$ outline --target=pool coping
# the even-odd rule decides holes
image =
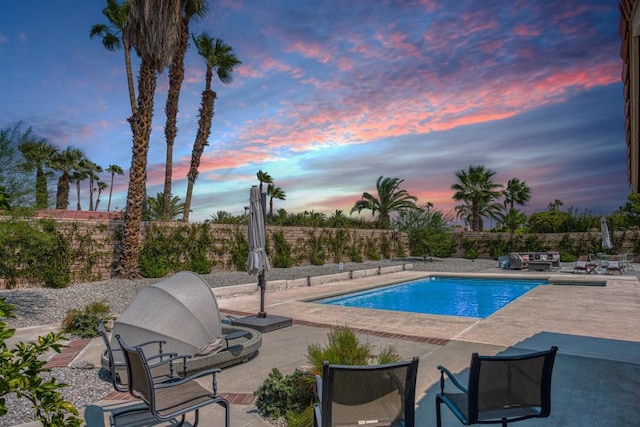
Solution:
[[[265,310],[271,314],[289,317],[298,321],[327,325],[347,325],[360,329],[437,339],[471,341],[509,347],[542,331],[637,341],[637,328],[633,319],[633,313],[637,313],[637,303],[640,299],[640,287],[635,276],[579,277],[561,272],[534,273],[536,278],[543,278],[561,286],[540,286],[525,294],[485,319],[398,312],[314,304],[308,301],[329,296],[370,289],[385,285],[432,276],[522,278],[531,280],[532,274],[505,272],[464,273],[450,273],[406,270],[387,274],[368,276],[357,279],[334,281],[309,286],[279,287],[268,282],[265,298]],[[237,313],[256,313],[260,303],[256,285],[252,284],[248,293],[246,288],[226,291],[223,295],[218,295],[218,288],[213,289],[221,310]],[[605,286],[592,286],[606,280]],[[611,316],[612,312],[624,315]],[[604,302],[607,310],[602,309]]]

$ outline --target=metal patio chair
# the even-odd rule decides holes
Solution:
[[[334,365],[324,362],[322,377],[316,375],[316,403],[314,407],[314,427],[347,426],[392,426],[415,427],[415,391],[418,363],[419,359],[416,357],[409,361],[380,365],[364,366]]]
[[[551,378],[557,347],[553,346],[550,350],[515,356],[479,356],[478,353],[473,353],[469,370],[468,386],[464,388],[446,368],[437,366],[441,372],[440,387],[441,391],[436,396],[436,408],[437,426],[441,427],[441,404],[445,403],[463,425],[482,424],[500,424],[505,427],[509,423],[527,419],[548,417],[551,409]],[[459,391],[455,393],[445,392],[445,374]]]
[[[192,426],[197,427],[199,420],[199,409],[211,404],[218,404],[224,408],[225,414],[225,427],[230,427],[230,410],[228,401],[221,396],[217,396],[217,387],[216,374],[222,371],[218,368],[208,369],[191,375],[187,373],[186,360],[192,356],[178,355],[155,364],[156,368],[164,364],[172,364],[178,360],[182,360],[184,377],[176,377],[169,380],[159,381],[154,379],[142,346],[131,347],[124,343],[120,336],[115,336],[123,352],[127,369],[129,393],[143,400],[148,406],[149,411],[158,421],[168,421],[180,417],[180,422],[175,426],[183,426],[187,413],[194,412],[195,418]],[[211,391],[199,384],[196,380],[211,375],[212,387]]]

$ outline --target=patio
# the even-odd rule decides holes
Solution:
[[[307,301],[317,297],[412,279],[429,273],[406,271],[309,286],[303,286],[267,292],[265,310],[269,314],[293,317],[294,326],[263,334],[263,344],[257,357],[244,364],[225,369],[218,377],[219,392],[245,397],[245,403],[232,404],[232,426],[271,426],[256,413],[251,394],[259,387],[274,366],[286,375],[305,363],[306,344],[325,342],[328,327],[345,324],[360,330],[361,335],[373,344],[396,344],[397,351],[407,358],[418,355],[420,359],[416,400],[418,425],[435,425],[435,394],[438,390],[439,375],[436,366],[442,364],[455,373],[464,373],[467,369],[472,351],[487,354],[509,353],[547,349],[553,344],[559,347],[552,387],[552,411],[549,419],[522,421],[522,426],[588,426],[592,425],[625,426],[640,418],[640,334],[637,327],[640,316],[640,286],[635,275],[599,276],[539,272],[519,273],[511,271],[496,273],[496,269],[476,276],[503,274],[510,277],[552,277],[557,283],[573,283],[579,279],[585,284],[539,286],[486,319],[436,316],[320,305]],[[221,312],[234,315],[254,314],[259,306],[259,296],[254,287],[250,294],[226,288],[215,288]],[[103,400],[85,408],[87,426],[108,425],[108,414],[113,408],[130,402]],[[221,422],[221,414],[214,408],[201,414],[205,425]],[[445,427],[459,425],[450,412],[443,411]],[[94,357],[102,348],[98,345],[84,353],[84,357]],[[606,286],[593,286],[606,280]]]

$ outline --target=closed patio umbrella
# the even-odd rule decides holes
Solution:
[[[606,249],[612,249],[613,247],[610,236],[607,224],[605,217],[601,217],[600,221],[601,223],[602,243],[602,247]]]
[[[264,298],[266,283],[265,273],[270,269],[269,261],[265,249],[266,242],[265,217],[265,208],[263,198],[257,186],[252,186],[250,190],[250,204],[248,226],[248,235],[249,253],[247,263],[247,272],[250,274],[258,274],[258,285],[260,289],[261,296],[259,317],[267,317],[264,308]]]

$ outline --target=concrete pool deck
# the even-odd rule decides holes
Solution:
[[[218,376],[219,391],[232,395],[251,395],[267,377],[272,368],[277,368],[285,375],[306,364],[306,345],[325,342],[329,327],[346,325],[358,329],[362,337],[375,345],[396,345],[397,352],[405,357],[420,356],[416,401],[416,425],[435,425],[434,397],[439,387],[437,365],[444,365],[455,373],[466,374],[472,351],[484,354],[512,353],[545,349],[556,344],[559,348],[552,385],[552,409],[550,418],[521,422],[522,426],[622,426],[633,425],[640,417],[640,284],[634,274],[619,276],[578,276],[585,285],[554,285],[537,287],[486,319],[472,319],[331,306],[307,302],[311,299],[429,276],[429,272],[408,271],[283,289],[274,283],[265,297],[265,311],[269,314],[294,318],[294,326],[263,334],[262,346],[257,357],[244,364],[225,369]],[[260,305],[260,294],[251,286],[214,288],[222,315],[229,314],[236,316],[256,314]],[[128,402],[104,399],[86,407],[84,412],[88,427],[108,425],[108,415],[112,409]],[[257,414],[252,404],[232,404],[232,426],[272,426]],[[493,276],[550,278],[554,281],[571,281],[578,278],[577,274],[553,273],[521,273],[494,269],[485,273],[467,274],[474,277]],[[216,425],[222,422],[219,408],[202,411],[201,425]],[[82,357],[95,359],[103,347],[95,339]],[[443,426],[461,425],[445,408]],[[607,286],[596,286],[605,280]]]

